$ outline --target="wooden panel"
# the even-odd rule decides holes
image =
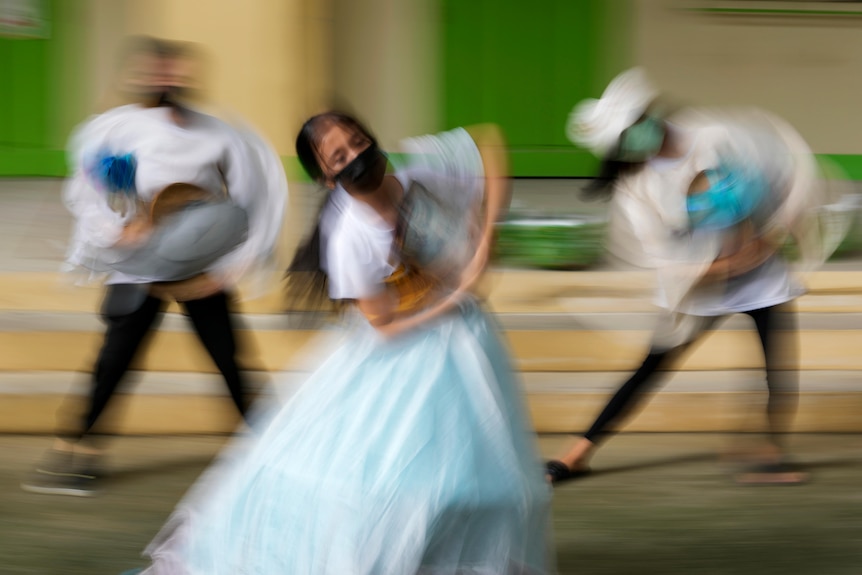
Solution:
[[[561,331],[517,330],[506,333],[517,369],[524,371],[573,372],[630,371],[639,365],[647,349],[650,333],[645,331]],[[101,340],[101,334],[84,332],[0,332],[0,371],[90,371]],[[290,330],[265,330],[256,332],[240,331],[241,362],[249,368],[269,371],[305,369],[312,358],[306,345],[315,346],[315,337],[325,332]],[[699,371],[735,369],[761,369],[762,363],[761,352],[754,333],[749,331],[720,331],[709,334],[672,369],[686,371]],[[862,370],[862,330],[806,330],[798,335],[801,349],[800,368],[808,370]],[[215,373],[215,369],[193,332],[159,331],[134,365],[142,370]]]
[[[763,419],[760,399],[752,394],[738,393],[674,393],[662,392],[656,394],[621,430],[628,432],[749,432],[761,429]],[[106,430],[128,434],[231,433],[239,422],[232,404],[226,396],[140,395],[122,395],[107,415]],[[527,395],[528,409],[539,433],[582,433],[603,406],[608,396],[596,393],[570,393]],[[793,430],[799,432],[862,433],[862,393],[809,393],[803,394]],[[5,395],[0,403],[0,433],[53,433],[57,424],[57,416],[67,399],[58,395]]]
[[[742,393],[676,393],[658,392],[619,430],[629,432],[758,432],[763,430],[762,400],[755,395]],[[574,394],[530,395],[528,399],[530,414],[538,432],[583,434],[604,405],[608,397],[603,394]],[[797,415],[792,429],[796,432],[838,432],[857,433],[862,431],[862,422],[858,415],[862,406],[862,393],[808,393],[801,396]]]
[[[519,270],[504,270],[490,272],[484,281],[483,292],[488,298],[493,310],[500,313],[600,313],[652,311],[656,308],[650,304],[652,274],[635,272],[562,272]],[[94,312],[98,310],[103,290],[99,284],[86,287],[73,286],[71,277],[56,273],[22,272],[0,274],[0,310],[60,312]],[[809,281],[810,294],[798,299],[799,311],[840,312],[862,311],[862,271],[825,271],[813,274]],[[281,281],[275,278],[264,296],[239,303],[238,311],[244,313],[280,313],[285,309]],[[171,310],[180,309],[174,305]]]

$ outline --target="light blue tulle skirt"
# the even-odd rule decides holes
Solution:
[[[552,572],[549,517],[550,495],[506,350],[491,320],[473,303],[429,327],[391,341],[382,340],[369,326],[360,327],[312,374],[293,397],[270,418],[255,440],[238,441],[209,469],[181,503],[161,533],[146,551],[153,562],[144,575],[467,575],[532,575]]]

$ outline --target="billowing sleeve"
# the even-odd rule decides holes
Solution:
[[[67,152],[70,175],[63,187],[63,203],[75,218],[68,264],[89,267],[90,262],[98,250],[111,247],[118,241],[128,220],[133,216],[132,212],[121,213],[112,209],[108,200],[108,196],[89,172],[88,165],[97,155],[112,148],[111,136],[117,124],[121,121],[122,111],[114,111],[93,118],[75,130],[70,139]]]
[[[857,209],[857,202],[851,182],[841,172],[829,173],[832,168],[828,163],[824,163],[825,172],[818,165],[813,153],[799,133],[783,120],[773,116],[767,117],[780,141],[783,153],[777,156],[773,162],[779,166],[775,170],[780,176],[782,202],[772,215],[767,231],[773,234],[776,240],[782,239],[782,233],[792,235],[799,251],[798,271],[804,274],[815,270],[828,260],[844,238],[850,227]]]
[[[484,170],[481,155],[475,142],[468,132],[461,127],[444,133],[407,139],[402,142],[402,149],[408,156],[408,169],[414,178],[427,185],[426,179],[437,179],[441,184],[433,186],[436,192],[457,206],[465,207],[473,204],[482,199],[484,187]]]
[[[228,133],[227,144],[221,167],[229,196],[236,204],[246,210],[249,220],[249,230],[247,239],[241,246],[220,260],[211,272],[227,283],[235,283],[249,273],[273,263],[274,252],[283,222],[288,190],[287,181],[280,159],[271,146],[249,128],[232,128],[225,125]]]

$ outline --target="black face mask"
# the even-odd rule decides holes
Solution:
[[[373,142],[369,147],[359,154],[334,177],[335,181],[340,182],[348,192],[359,193],[370,193],[379,188],[385,175],[387,162],[386,157]]]
[[[181,101],[184,94],[184,90],[182,87],[174,86],[167,86],[165,87],[157,88],[152,92],[152,97],[157,107],[171,107],[177,109],[182,109],[183,107]]]

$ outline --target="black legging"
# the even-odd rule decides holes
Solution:
[[[782,358],[796,358],[795,315],[779,306],[765,308],[743,312],[754,320],[763,350],[766,370],[766,379],[769,395],[767,406],[767,415],[773,441],[778,441],[777,434],[786,430],[787,419],[795,412],[798,389],[796,370],[793,366],[782,365]],[[698,338],[699,334],[690,341],[676,348],[663,351],[651,350],[639,368],[616,392],[583,437],[594,443],[600,442],[607,433],[606,428],[633,409],[635,396],[651,388],[658,378],[654,376],[660,368],[670,363]]]
[[[119,316],[103,316],[107,329],[102,347],[92,377],[92,383],[87,411],[80,423],[71,431],[64,431],[59,434],[66,439],[77,441],[91,432],[116,391],[119,384],[149,333],[156,319],[167,305],[163,300],[148,296],[140,307],[130,314]],[[245,415],[248,407],[243,382],[236,360],[237,349],[232,322],[230,316],[227,294],[221,292],[208,297],[183,303],[197,335],[224,378],[234,403],[241,414]]]

